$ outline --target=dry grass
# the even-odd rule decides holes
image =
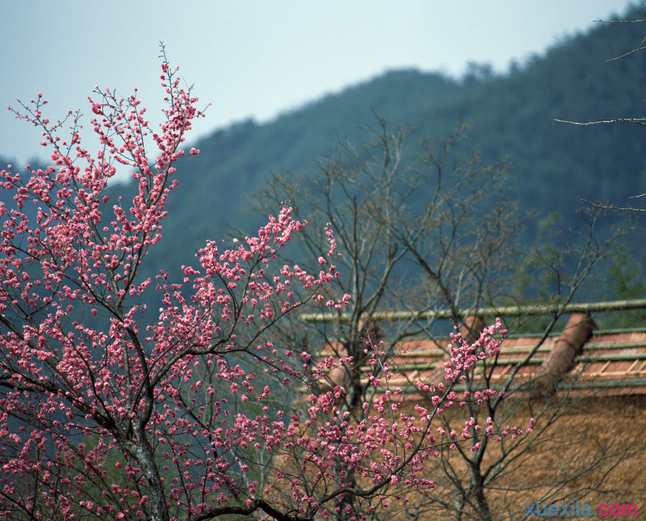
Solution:
[[[642,516],[646,515],[646,443],[643,436],[646,431],[646,396],[623,396],[581,400],[573,404],[573,409],[563,416],[540,437],[541,442],[529,448],[522,459],[492,484],[486,492],[494,519],[526,519],[526,504],[566,504],[578,499],[581,504],[590,504],[594,516],[601,504],[636,504]],[[453,517],[451,512],[430,504],[423,510],[427,513],[418,517],[419,521],[449,519]],[[527,422],[528,410],[516,414],[519,426]],[[441,475],[436,467],[430,477],[438,482],[438,489],[442,487]],[[477,518],[473,512],[466,511],[463,521]],[[450,488],[445,488],[445,497],[451,497]],[[563,516],[563,519],[580,519],[576,516]],[[396,519],[412,519],[402,514]],[[561,519],[558,514],[554,519]]]

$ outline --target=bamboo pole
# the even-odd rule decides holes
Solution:
[[[553,304],[499,307],[490,307],[482,308],[476,311],[467,309],[459,311],[460,316],[467,316],[472,315],[491,317],[533,316],[554,314],[558,312],[566,314],[584,312],[623,311],[635,309],[646,309],[646,299],[636,299],[632,300],[569,304],[565,306],[557,303]],[[451,310],[441,310],[439,311],[411,312],[407,311],[389,312],[377,312],[372,315],[373,320],[382,321],[388,321],[436,319],[448,319],[452,317]],[[320,313],[316,314],[301,314],[301,319],[306,322],[321,323],[326,323],[338,321],[348,322],[350,314],[344,314]]]

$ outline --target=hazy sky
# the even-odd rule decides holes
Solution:
[[[180,66],[181,76],[194,85],[201,102],[213,104],[196,127],[192,139],[249,116],[262,123],[300,105],[393,69],[413,67],[423,71],[438,71],[461,77],[468,61],[492,64],[496,72],[505,72],[513,59],[521,63],[534,53],[540,54],[564,37],[592,27],[595,20],[608,19],[613,13],[622,14],[631,2],[627,0],[362,0],[291,1],[281,0],[201,0],[113,0],[109,3],[92,0],[0,0],[0,154],[17,160],[17,167],[34,156],[45,157],[38,130],[15,118],[5,107],[16,106],[16,97],[26,102],[42,91],[49,102],[47,116],[54,121],[72,109],[82,108],[89,124],[88,97],[96,84],[129,95],[136,86],[152,121],[159,121],[163,91],[159,85],[158,41],[164,41],[171,64]]]

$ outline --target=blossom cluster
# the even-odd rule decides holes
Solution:
[[[138,277],[140,267],[160,239],[169,196],[177,184],[174,164],[185,153],[181,146],[193,120],[204,115],[162,54],[162,85],[166,93],[165,120],[158,132],[151,129],[136,94],[120,99],[114,90],[94,89],[99,101],[90,99],[93,128],[102,146],[94,155],[81,146],[81,112],[71,113],[70,139],[62,141],[57,134],[68,120],[51,123],[41,112],[46,103],[41,94],[17,115],[42,129],[44,146],[51,147],[51,167],[30,169],[25,177],[10,167],[0,173],[0,188],[14,198],[0,203],[0,480],[0,516],[71,520],[90,515],[102,519],[208,519],[227,514],[250,514],[258,510],[302,519],[329,518],[350,507],[346,495],[366,504],[356,520],[387,506],[394,491],[413,490],[426,494],[434,484],[424,472],[424,462],[437,453],[430,430],[432,419],[456,398],[449,392],[433,401],[433,411],[418,407],[413,415],[403,413],[403,391],[389,388],[390,369],[380,347],[367,343],[369,366],[364,376],[378,392],[374,401],[361,404],[366,416],[359,419],[340,404],[344,386],[313,394],[301,408],[303,383],[309,388],[330,368],[354,371],[352,358],[330,359],[325,367],[312,365],[310,353],[276,343],[266,334],[290,313],[308,304],[343,309],[352,296],[330,299],[324,289],[337,276],[335,239],[330,226],[325,230],[330,250],[318,257],[318,273],[310,273],[297,265],[279,264],[279,253],[307,223],[295,220],[286,206],[253,236],[226,247],[211,240],[197,252],[198,267],[184,266],[180,281],[161,271],[155,281]],[[503,332],[499,320],[471,346],[455,337],[446,379],[453,383],[478,360],[496,355],[500,347],[493,335]],[[117,164],[132,168],[137,190],[127,206],[120,200],[109,206],[108,181],[115,175]],[[162,304],[154,320],[139,298],[154,291]],[[467,421],[461,438],[467,439],[479,427]],[[452,441],[457,433],[437,431]],[[156,150],[153,160],[148,148],[151,139]]]

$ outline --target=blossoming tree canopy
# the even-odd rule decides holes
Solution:
[[[332,230],[327,230],[329,249],[316,274],[307,273],[297,265],[278,265],[278,253],[306,223],[295,220],[286,206],[252,237],[234,243],[227,249],[210,240],[197,252],[198,268],[184,266],[179,283],[170,274],[160,271],[155,282],[138,276],[138,270],[160,238],[168,200],[177,183],[174,164],[185,152],[180,148],[193,120],[204,115],[167,61],[162,47],[162,79],[167,107],[158,133],[150,127],[137,94],[121,99],[115,91],[94,89],[98,100],[90,99],[93,131],[100,137],[101,149],[94,154],[81,147],[81,112],[69,113],[71,137],[63,141],[58,135],[68,120],[52,122],[41,113],[46,102],[41,94],[15,114],[42,129],[43,145],[51,149],[52,166],[18,173],[10,166],[1,172],[2,199],[0,257],[0,517],[27,519],[184,519],[201,520],[260,511],[276,519],[334,518],[344,508],[364,512],[388,506],[380,498],[395,486],[423,491],[434,485],[423,473],[423,461],[433,453],[429,427],[436,410],[452,406],[455,393],[450,390],[464,368],[495,352],[500,323],[487,329],[475,345],[456,344],[452,366],[447,368],[448,386],[433,411],[420,410],[412,417],[399,412],[402,391],[388,389],[387,368],[371,381],[383,389],[370,417],[358,423],[335,405],[334,391],[311,397],[306,409],[278,403],[283,389],[301,397],[303,386],[320,378],[320,371],[309,362],[312,354],[273,344],[268,334],[284,316],[303,305],[317,303],[341,310],[351,298],[348,294],[331,298],[324,288],[337,274],[334,260],[336,245]],[[118,163],[130,168],[138,189],[129,204],[111,201],[106,187]],[[162,306],[154,315],[139,302],[142,295],[151,291],[157,293]],[[366,344],[375,367],[379,366],[379,347]],[[478,435],[479,427],[466,424],[463,439]],[[357,500],[342,507],[339,499],[348,496]]]

